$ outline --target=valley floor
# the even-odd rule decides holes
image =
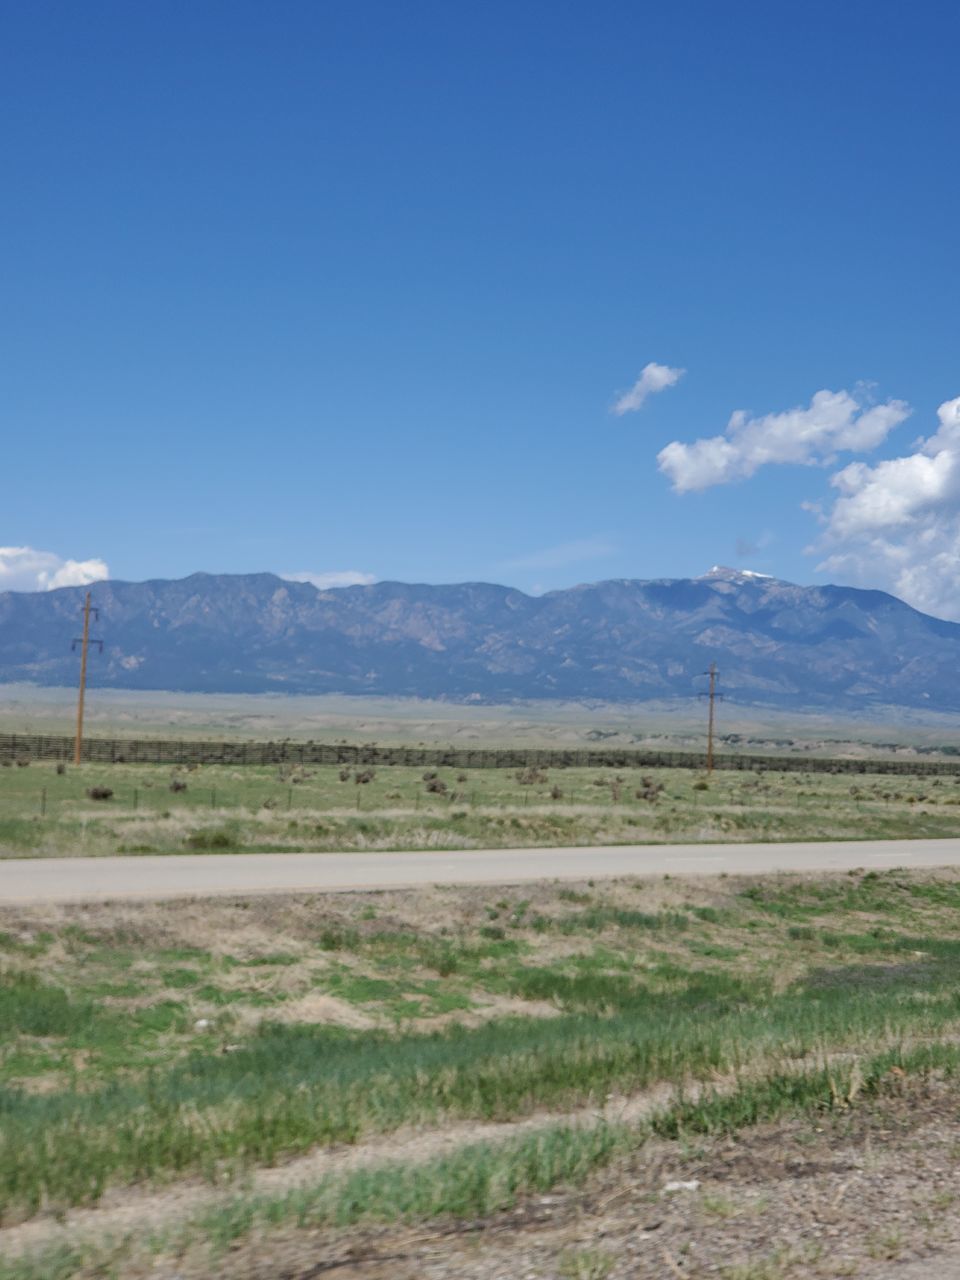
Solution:
[[[418,769],[402,767],[248,766],[60,765],[37,762],[0,768],[0,857],[218,852],[365,851],[508,848],[688,842],[948,838],[960,835],[960,776],[717,771],[708,777],[688,769]]]
[[[104,736],[262,739],[472,747],[644,747],[704,751],[706,732],[705,707],[696,697],[637,703],[569,702],[551,700],[475,705],[428,699],[338,695],[208,694],[90,688],[86,708],[87,733]],[[857,713],[819,707],[780,709],[729,701],[719,709],[719,740],[725,748],[764,754],[778,752],[841,755],[955,756],[960,747],[960,717],[955,713],[898,706],[871,706]],[[0,685],[0,733],[72,734],[75,724],[76,688],[13,684]]]

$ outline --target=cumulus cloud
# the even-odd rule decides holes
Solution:
[[[286,573],[279,576],[288,581],[310,583],[321,590],[360,585],[371,585],[377,581],[377,577],[372,574],[354,570],[316,572],[306,571],[294,573]]]
[[[534,551],[503,562],[501,568],[507,570],[542,570],[567,567],[575,564],[608,557],[616,553],[618,549],[616,545],[609,537],[598,535],[568,542]]]
[[[917,442],[912,453],[870,465],[856,461],[833,475],[830,482],[838,494],[831,508],[811,508],[821,521],[822,535],[813,550],[826,553],[817,570],[863,585],[883,586],[921,610],[960,620],[960,396],[939,406],[939,427],[932,435]]]
[[[0,547],[0,591],[42,591],[71,586],[80,586],[107,579],[109,575],[108,565],[100,558],[81,561],[65,559],[54,553],[23,546]]]
[[[864,452],[879,446],[891,430],[907,418],[912,410],[904,401],[894,400],[868,407],[852,392],[822,390],[814,395],[809,405],[752,419],[744,409],[733,412],[724,434],[696,440],[689,444],[673,441],[658,453],[658,467],[670,480],[676,493],[684,493],[747,478],[765,465],[790,463],[805,465],[829,464],[838,452]]]
[[[635,384],[618,398],[612,407],[611,412],[618,416],[641,409],[648,397],[676,385],[685,372],[683,368],[675,368],[650,362],[643,369]]]

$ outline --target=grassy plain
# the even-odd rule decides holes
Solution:
[[[645,747],[702,751],[705,743],[705,707],[696,697],[627,704],[538,701],[500,705],[471,705],[432,700],[331,695],[205,694],[99,689],[91,666],[92,687],[88,691],[86,719],[88,733],[111,736],[229,739],[238,737],[392,744],[440,744],[461,747]],[[723,702],[719,709],[719,741],[730,748],[759,753],[908,756],[960,752],[960,717],[952,714],[877,705],[859,714],[838,714],[823,708],[781,710]],[[0,733],[73,733],[75,722],[76,689],[13,685],[0,686]]]
[[[0,769],[0,856],[306,850],[475,849],[537,845],[638,844],[642,842],[947,837],[960,835],[960,779],[863,774],[715,772],[709,779],[689,769],[485,769],[424,771],[410,768],[269,767],[204,765],[189,769],[147,764],[69,765],[62,774],[48,761]],[[109,800],[93,800],[87,793],[97,787],[110,788]]]
[[[215,766],[86,765],[59,773],[52,762],[34,762],[25,767],[0,767],[0,855],[295,851],[477,848],[688,841],[950,837],[960,834],[960,777],[924,778],[907,775],[716,772],[708,779],[692,770],[552,768],[548,770],[379,768]],[[113,792],[108,800],[92,800],[87,793],[98,786]]]
[[[958,1194],[941,1180],[960,1097],[960,875],[894,872],[839,877],[640,881],[166,903],[0,908],[0,1280],[316,1276],[329,1270],[350,1280],[419,1277],[425,1247],[445,1256],[430,1276],[530,1275],[552,1280],[711,1275],[733,1280],[864,1274],[920,1240],[932,1248]],[[960,780],[905,775],[556,769],[541,771],[365,768],[69,766],[0,767],[0,856],[483,847],[714,840],[916,837],[960,835]],[[354,700],[154,700],[96,697],[93,730],[468,743],[702,745],[694,715],[634,718],[634,710],[366,705],[360,722]],[[841,729],[824,720],[739,724],[750,749],[857,753],[933,753],[957,744],[934,716],[897,734],[876,723]],[[928,1116],[929,1192],[885,1169],[881,1212],[899,1225],[844,1232],[857,1245],[824,1247],[814,1223],[837,1213],[850,1185],[871,1204],[880,1166],[870,1144],[904,1128],[900,1165],[919,1168],[917,1117]],[[729,1166],[757,1168],[788,1147],[826,1199],[800,1213],[778,1176],[737,1182]],[[67,700],[0,703],[0,728],[67,727]],[[678,1175],[706,1179],[701,1194],[668,1198],[662,1185]],[[530,1223],[543,1233],[537,1252],[525,1244]]]
[[[605,882],[508,890],[457,888],[353,895],[1,909],[0,919],[0,1277],[266,1275],[273,1237],[299,1241],[312,1259],[357,1232],[396,1223],[436,1222],[441,1230],[531,1205],[552,1190],[588,1189],[659,1142],[681,1163],[698,1143],[798,1117],[840,1116],[913,1082],[949,1090],[959,1067],[960,875],[895,871],[830,877]],[[809,1268],[782,1269],[770,1275],[854,1274]],[[566,1275],[558,1253],[543,1276]],[[727,1216],[717,1192],[715,1218]]]

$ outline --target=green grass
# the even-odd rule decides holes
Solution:
[[[231,852],[303,849],[396,849],[751,839],[769,840],[952,837],[960,833],[960,781],[885,775],[834,776],[829,774],[714,774],[704,792],[695,772],[683,770],[552,768],[533,786],[520,782],[514,769],[438,770],[445,794],[428,793],[421,769],[380,766],[369,783],[357,785],[354,771],[333,766],[261,767],[200,766],[190,769],[128,764],[69,766],[61,776],[50,762],[34,762],[27,768],[0,768],[0,855]],[[107,802],[90,801],[86,791],[97,784],[110,786],[115,795]],[[643,799],[647,778],[664,788],[654,800]],[[170,791],[171,778],[187,785],[185,791]]]
[[[626,974],[568,973],[545,966],[516,968],[509,979],[514,991],[529,999],[552,999],[571,1011],[552,1020],[512,1019],[474,1028],[404,1036],[269,1024],[228,1056],[197,1053],[138,1079],[97,1089],[75,1087],[40,1096],[0,1090],[0,1120],[6,1137],[0,1151],[0,1202],[32,1211],[45,1203],[92,1203],[110,1184],[196,1173],[215,1177],[325,1143],[354,1142],[363,1135],[447,1119],[506,1120],[545,1106],[558,1109],[600,1101],[610,1092],[737,1071],[750,1060],[781,1063],[832,1048],[938,1034],[960,1018],[956,979],[960,941],[897,937],[887,944],[894,955],[920,949],[928,958],[905,965],[818,969],[777,997],[763,981],[746,982],[726,973],[671,970],[669,990],[655,991]],[[177,1002],[167,1002],[139,1015],[153,1030],[177,1027],[185,1015]],[[386,980],[367,978],[351,990],[357,999],[396,999],[397,989]],[[50,1016],[68,1026],[71,1007],[57,999]],[[921,1002],[910,997],[920,989],[929,997]]]
[[[361,1169],[342,1177],[330,1177],[311,1187],[272,1197],[242,1197],[195,1219],[192,1228],[208,1240],[214,1250],[222,1250],[254,1229],[294,1222],[301,1227],[336,1227],[442,1217],[478,1218],[512,1207],[523,1196],[546,1191],[560,1184],[575,1185],[627,1149],[635,1135],[619,1127],[602,1125],[585,1130],[558,1125],[529,1137],[502,1144],[470,1144],[453,1154],[412,1168],[397,1164]]]
[[[93,1012],[89,1003],[73,1001],[61,987],[46,984],[30,973],[0,970],[0,1027],[4,1028],[7,1035],[11,1033],[37,1037],[66,1036],[88,1025]]]
[[[580,1127],[557,1123],[524,1136],[496,1143],[470,1143],[449,1154],[414,1163],[383,1163],[326,1176],[311,1184],[275,1194],[240,1194],[194,1214],[177,1227],[143,1240],[132,1237],[109,1243],[60,1245],[0,1263],[0,1280],[63,1280],[89,1266],[91,1274],[105,1275],[137,1251],[181,1256],[193,1249],[206,1254],[209,1265],[221,1266],[228,1251],[252,1236],[262,1237],[279,1228],[326,1230],[442,1219],[482,1220],[558,1187],[569,1189],[584,1186],[599,1170],[630,1158],[654,1136],[676,1140],[708,1134],[733,1134],[759,1123],[808,1112],[845,1114],[858,1097],[880,1096],[895,1084],[890,1068],[915,1079],[933,1073],[954,1077],[960,1069],[960,1047],[946,1045],[873,1055],[856,1072],[849,1066],[773,1074],[755,1081],[744,1081],[727,1093],[708,1092],[693,1102],[680,1098],[641,1124],[599,1123]],[[607,1256],[593,1249],[565,1255],[561,1275],[594,1277],[604,1275]]]
[[[727,1094],[711,1092],[694,1102],[680,1101],[654,1115],[649,1122],[634,1126],[605,1123],[589,1127],[551,1126],[529,1136],[497,1144],[470,1144],[453,1154],[410,1167],[392,1163],[324,1179],[313,1186],[274,1196],[242,1196],[194,1219],[190,1227],[220,1251],[251,1231],[292,1222],[301,1227],[336,1227],[442,1217],[481,1218],[514,1206],[521,1198],[559,1186],[581,1186],[591,1174],[621,1156],[644,1145],[652,1135],[671,1138],[700,1134],[733,1133],[761,1122],[818,1108],[845,1110],[855,1094],[877,1095],[889,1086],[891,1065],[913,1076],[935,1071],[953,1076],[960,1068],[960,1048],[946,1045],[937,1051],[920,1050],[908,1055],[886,1053],[869,1060],[855,1085],[850,1069],[776,1075],[742,1085]]]
[[[559,927],[562,932],[569,933],[581,931],[599,931],[612,926],[620,928],[651,930],[684,930],[689,924],[689,918],[681,912],[668,912],[652,913],[616,907],[606,907],[596,906],[569,915],[560,922]]]
[[[873,1054],[882,1046],[937,1045],[960,1028],[959,876],[883,874],[719,882],[699,892],[672,880],[576,888],[543,886],[497,895],[466,889],[439,891],[445,905],[419,909],[417,894],[381,894],[374,913],[366,896],[206,903],[191,912],[179,904],[71,909],[63,916],[8,909],[0,920],[0,1200],[9,1215],[96,1201],[107,1187],[199,1175],[217,1181],[328,1143],[353,1142],[410,1124],[514,1119],[544,1107],[560,1113],[666,1082],[790,1075],[828,1053]],[[362,1014],[368,1030],[298,1020],[298,1000],[316,995]],[[506,1010],[478,1025],[461,1025],[492,1002]]]

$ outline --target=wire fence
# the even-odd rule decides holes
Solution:
[[[219,741],[88,737],[83,742],[82,759],[86,763],[188,765],[290,765],[394,766],[469,769],[542,768],[683,768],[697,770],[705,768],[705,753],[628,748],[590,748],[574,750],[545,748],[458,748],[331,744],[308,741]],[[869,758],[833,758],[804,755],[765,755],[719,751],[714,756],[715,770],[931,776],[960,776],[960,760]],[[64,735],[0,734],[0,764],[21,761],[72,761],[75,739]]]

